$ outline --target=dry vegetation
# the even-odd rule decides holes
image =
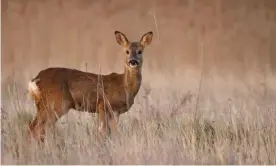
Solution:
[[[276,164],[276,87],[275,71],[276,67],[276,0],[211,0],[207,1],[201,0],[173,0],[169,1],[163,0],[138,1],[124,0],[105,0],[99,1],[83,0],[2,0],[2,67],[1,144],[1,164],[203,164]],[[100,140],[97,134],[97,115],[70,111],[68,115],[61,118],[54,128],[50,130],[44,147],[34,144],[28,146],[26,125],[32,119],[35,112],[33,104],[26,94],[28,81],[40,70],[52,66],[62,66],[100,73],[123,72],[123,53],[115,41],[114,30],[121,30],[132,40],[149,30],[154,30],[153,44],[145,51],[142,87],[130,111],[120,117],[121,138],[114,140]],[[157,16],[158,34],[153,16]]]

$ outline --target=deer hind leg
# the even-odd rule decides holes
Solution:
[[[29,140],[32,134],[34,137],[39,138],[41,142],[44,142],[45,134],[46,134],[45,129],[46,127],[54,125],[57,120],[65,114],[72,108],[76,108],[75,107],[72,95],[69,91],[68,84],[65,82],[60,85],[62,86],[57,86],[56,89],[53,94],[48,94],[47,97],[43,96],[40,95],[40,98],[34,98],[36,102],[37,113],[35,118],[29,125]]]
[[[45,131],[46,127],[49,127],[54,125],[57,120],[65,114],[68,113],[71,108],[74,108],[74,103],[72,99],[65,96],[64,95],[60,96],[55,95],[55,98],[51,98],[52,103],[47,104],[49,105],[42,103],[37,104],[37,113],[34,120],[29,124],[29,141],[31,137],[32,134],[36,139],[38,139],[42,142],[44,142],[45,135],[46,133]]]
[[[37,108],[37,113],[34,119],[29,125],[28,138],[30,144],[30,142],[32,137],[36,138],[34,139],[38,139],[42,142],[44,142],[44,138],[46,133],[45,132],[45,128],[44,128],[46,124],[47,120],[47,118],[49,117],[45,116],[47,112],[46,113],[46,109]]]
[[[29,141],[31,137],[32,134],[36,139],[38,139],[42,142],[44,142],[45,135],[46,133],[45,131],[46,127],[49,127],[54,125],[56,121],[70,110],[70,108],[73,108],[73,102],[71,101],[65,101],[62,103],[56,102],[52,108],[45,106],[43,106],[37,107],[37,113],[34,119],[29,125]]]

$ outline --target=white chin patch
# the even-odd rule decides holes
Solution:
[[[130,67],[133,68],[137,67],[137,64],[133,65],[134,64],[129,64]]]

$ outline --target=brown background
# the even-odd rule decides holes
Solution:
[[[115,40],[114,31],[118,30],[126,34],[130,40],[139,40],[141,35],[151,30],[154,32],[154,38],[152,43],[145,52],[145,62],[143,71],[144,77],[144,84],[148,83],[154,87],[159,85],[164,88],[163,83],[169,84],[174,83],[186,87],[185,90],[197,89],[201,71],[205,79],[210,75],[223,80],[221,82],[231,86],[239,82],[246,82],[250,85],[258,86],[266,83],[276,65],[276,0],[207,0],[141,0],[137,1],[125,0],[104,0],[100,1],[92,0],[2,0],[2,87],[15,80],[25,90],[28,81],[42,69],[49,67],[60,66],[86,70],[85,63],[87,63],[87,70],[91,72],[98,72],[107,73],[112,71],[123,72],[123,54],[122,50]],[[210,83],[209,87],[214,88],[214,84]],[[157,29],[155,22],[154,15],[157,22]],[[211,81],[215,80],[212,76]]]

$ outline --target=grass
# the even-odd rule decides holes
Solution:
[[[174,106],[182,103],[179,92],[172,92],[171,97],[160,99],[161,101],[170,100],[169,102],[175,104],[167,108],[158,106],[155,100],[148,100],[148,98],[157,98],[159,97],[147,88],[142,89],[138,97],[136,105],[127,113],[120,118],[120,126],[121,136],[116,139],[109,139],[103,140],[97,134],[97,114],[81,113],[71,110],[69,114],[61,118],[53,129],[49,129],[45,145],[43,146],[35,143],[29,146],[27,140],[26,126],[34,114],[34,107],[30,101],[25,99],[23,95],[13,91],[10,95],[9,104],[4,104],[2,112],[2,163],[5,164],[275,164],[276,143],[275,106],[265,111],[262,107],[256,105],[255,110],[247,110],[247,101],[238,102],[230,101],[224,109],[215,111],[211,109],[195,114],[195,109],[189,110],[180,107],[180,113],[176,115],[172,114],[176,106]],[[192,105],[196,103],[195,96],[190,101],[186,101],[185,105]],[[209,112],[209,116],[203,114]]]

